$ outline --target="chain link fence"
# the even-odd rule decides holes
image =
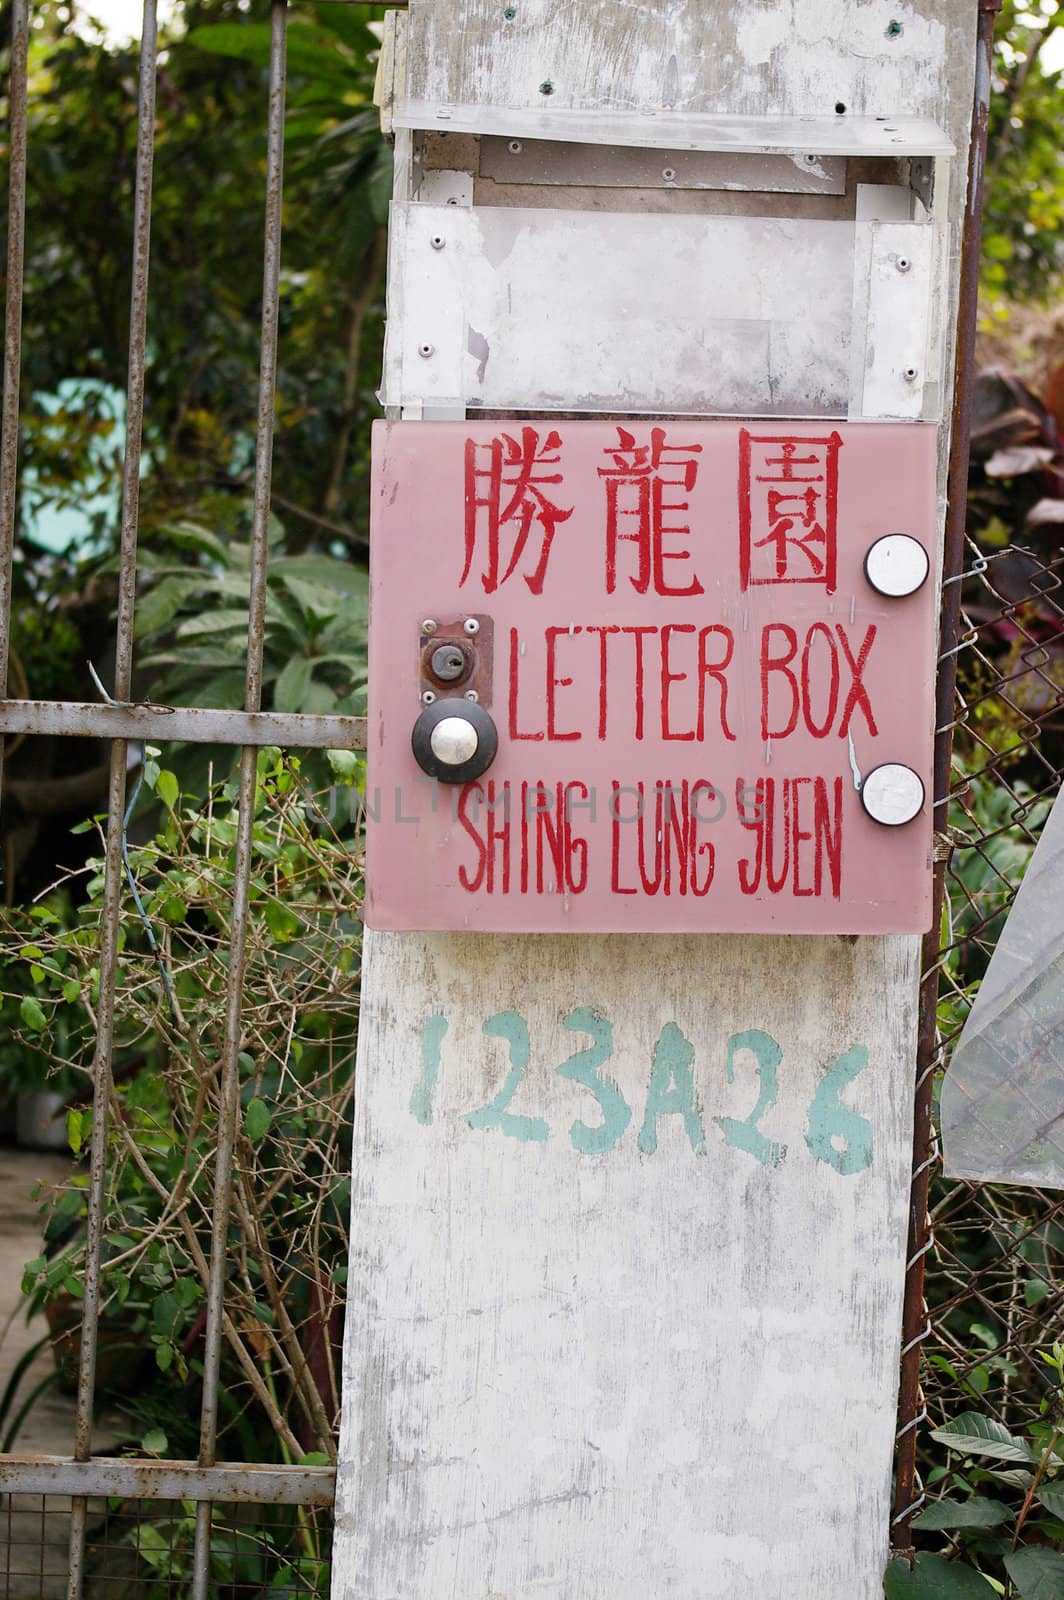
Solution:
[[[1042,1355],[1064,1332],[1064,1195],[1035,1188],[953,1181],[943,1175],[937,1137],[937,1093],[1061,782],[1064,765],[1064,557],[1057,551],[1013,544],[987,552],[969,540],[959,630],[951,792],[941,853],[945,858],[945,893],[941,932],[925,946],[925,997],[936,1009],[920,1064],[917,1102],[932,1087],[927,1219],[914,1218],[915,1246],[910,1260],[906,1360],[919,1359],[919,1386],[902,1398],[899,1434],[899,1479],[894,1528],[895,1547],[910,1548],[921,1512],[949,1483],[950,1450],[933,1432],[971,1412],[1018,1435],[1040,1419],[1055,1386],[1055,1374]]]

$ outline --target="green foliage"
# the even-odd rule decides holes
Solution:
[[[160,529],[193,511],[219,534],[241,524],[252,467],[259,337],[268,22],[261,2],[246,12],[230,0],[191,0],[185,9],[186,34],[168,40],[160,83],[152,223],[153,268],[142,492],[143,541],[153,548]],[[292,16],[289,28],[288,130],[274,483],[279,496],[296,509],[288,540],[295,551],[317,538],[316,515],[362,530],[365,462],[353,461],[354,440],[371,412],[378,332],[362,345],[366,314],[379,303],[382,181],[390,167],[371,103],[377,41],[366,24],[377,12],[323,4]],[[32,40],[25,326],[27,417],[25,463],[36,494],[54,508],[79,495],[90,475],[117,481],[120,432],[103,464],[97,443],[114,435],[113,392],[125,388],[137,68],[135,52],[92,43],[45,12]],[[56,411],[54,397],[71,376],[80,379],[79,400]],[[98,535],[114,538],[113,514],[99,520]]]
[[[932,1438],[948,1449],[950,1466],[938,1479],[939,1496],[914,1520],[913,1527],[924,1535],[945,1534],[948,1543],[945,1552],[921,1552],[911,1570],[907,1561],[895,1561],[888,1569],[883,1589],[888,1600],[964,1600],[996,1593],[1010,1600],[1059,1600],[1064,1591],[1064,1359],[1064,1346],[1055,1344],[1039,1356],[1052,1384],[1041,1403],[1041,1417],[1021,1435],[977,1411],[965,1414],[932,1432]]]
[[[148,647],[141,664],[155,675],[154,698],[181,705],[234,706],[243,705],[251,566],[251,545],[234,538],[223,544],[193,524],[183,523],[173,531],[185,544],[185,562],[147,567],[150,583],[137,617],[138,633]],[[364,709],[368,583],[366,570],[321,554],[284,555],[283,532],[275,522],[265,609],[263,707],[281,712],[357,714]],[[202,793],[210,760],[224,769],[225,753],[202,748],[181,753],[182,781],[187,789]],[[322,784],[327,781],[330,769],[323,757],[314,756],[305,775]]]
[[[138,634],[150,647],[138,658],[139,693],[223,706],[242,705],[246,651],[233,615],[247,606],[259,354],[269,22],[266,0],[187,0],[180,28],[163,41],[154,168],[147,388],[141,470]],[[369,420],[375,414],[383,325],[384,230],[392,164],[371,103],[380,8],[320,4],[292,14],[289,29],[284,211],[271,535],[274,565],[266,623],[266,706],[321,712],[354,707],[364,682]],[[72,680],[94,696],[84,662],[103,659],[112,629],[128,333],[137,68],[135,49],[110,47],[71,25],[67,9],[44,4],[31,34],[20,529],[14,584],[13,667],[17,691],[44,698],[68,696]],[[204,794],[208,766],[186,751],[180,758],[183,788]],[[60,557],[45,554],[36,539],[57,547],[76,525],[81,543]]]
[[[1064,164],[1061,160],[1061,122],[1064,109],[1064,86],[1060,70],[1045,72],[1042,63],[1046,42],[1056,36],[1064,21],[1057,0],[1005,0],[997,30],[990,128],[982,279],[988,300],[1046,298],[1061,270],[1064,217]]]
[[[334,1459],[342,1287],[333,1266],[346,1259],[350,1177],[349,1133],[360,943],[361,877],[357,796],[345,787],[335,826],[328,818],[338,796],[313,797],[297,762],[267,749],[260,754],[253,829],[244,1026],[237,1069],[240,1108],[234,1157],[234,1202],[226,1303],[232,1331],[223,1349],[223,1439],[233,1456],[292,1462],[312,1450]],[[219,1109],[219,1071],[225,1053],[227,988],[232,950],[236,787],[217,785],[204,804],[188,803],[173,775],[150,759],[147,781],[168,798],[156,836],[130,850],[131,868],[162,953],[158,961],[130,895],[124,901],[102,1278],[105,1359],[107,1337],[127,1351],[112,1399],[147,1453],[183,1457],[195,1454]],[[93,1048],[92,997],[98,959],[102,862],[92,860],[87,903],[78,910],[9,913],[8,944],[19,951],[3,971],[3,1003],[44,1060],[64,1060],[76,1083],[68,1125],[73,1151],[84,1151]],[[23,1288],[32,1306],[56,1305],[82,1291],[87,1175],[78,1171],[46,1218],[44,1253],[26,1267]]]
[[[83,1000],[83,985],[95,983],[95,972],[82,974],[81,961],[84,938],[79,934],[77,916],[70,892],[56,891],[26,910],[0,915],[0,1098],[22,1091],[54,1090],[66,1094],[83,1084],[75,1066],[92,1034],[89,1012]]]

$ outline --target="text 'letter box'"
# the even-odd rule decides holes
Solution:
[[[366,922],[373,928],[403,930],[881,933],[925,931],[931,915],[931,772],[934,665],[936,427],[915,423],[539,420],[375,425]]]

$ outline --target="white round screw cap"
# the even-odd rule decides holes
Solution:
[[[449,716],[437,723],[430,733],[430,743],[433,754],[442,762],[450,766],[462,766],[474,757],[479,747],[478,733],[470,721],[458,716]]]
[[[927,579],[930,569],[930,561],[926,549],[917,539],[905,534],[892,534],[880,538],[869,548],[865,560],[865,573],[869,583],[878,593],[891,598],[902,598],[916,593]]]
[[[868,816],[881,825],[896,827],[910,823],[923,809],[925,801],[925,787],[919,775],[909,767],[895,763],[887,763],[875,768],[864,778],[860,793],[861,802]]]

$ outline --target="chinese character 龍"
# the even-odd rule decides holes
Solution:
[[[619,546],[626,541],[635,547],[635,570],[628,578],[636,592],[645,595],[652,586],[654,593],[665,595],[702,595],[704,587],[693,572],[684,585],[668,578],[665,562],[690,561],[689,548],[666,548],[666,540],[672,536],[690,539],[689,521],[670,522],[669,515],[689,513],[689,495],[696,481],[702,445],[668,445],[664,427],[652,428],[649,444],[637,444],[634,434],[618,425],[618,444],[605,449],[615,465],[598,469],[606,485],[607,522],[606,533],[606,592],[613,593],[617,587]]]

